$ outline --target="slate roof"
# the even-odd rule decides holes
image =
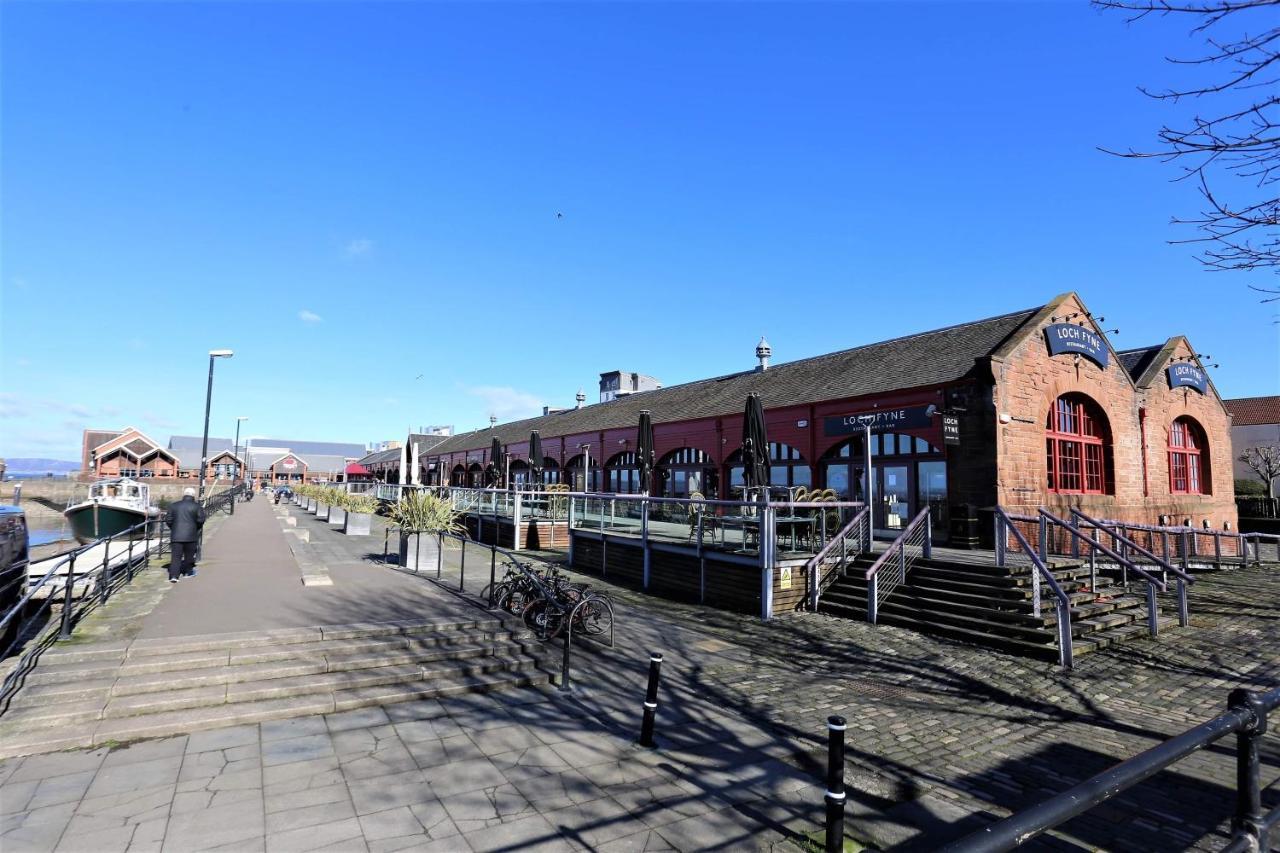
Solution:
[[[196,470],[200,468],[202,436],[171,436],[168,443],[168,450],[177,458],[179,469]],[[209,458],[222,451],[234,451],[234,442],[230,439],[226,439],[209,436]]]
[[[400,448],[395,448],[386,450],[370,453],[358,460],[359,464],[366,466],[377,464],[382,464],[388,462],[398,462],[400,458]]]
[[[773,366],[763,373],[753,370],[627,395],[612,401],[494,426],[450,437],[433,448],[430,455],[487,448],[495,435],[504,444],[527,442],[531,429],[539,429],[544,440],[556,436],[635,426],[641,409],[650,409],[654,424],[741,413],[749,393],[758,392],[766,409],[888,392],[894,390],[949,383],[973,374],[977,360],[988,356],[1040,311],[1039,307]]]
[[[409,439],[410,455],[412,450],[416,444],[420,456],[447,440],[451,436],[446,436],[430,434],[410,434]]]
[[[1264,396],[1260,397],[1239,398],[1222,401],[1233,418],[1232,426],[1239,426],[1268,425],[1280,423],[1280,396]]]
[[[1122,365],[1136,383],[1165,346],[1163,343],[1146,347],[1119,351],[1117,355]]]

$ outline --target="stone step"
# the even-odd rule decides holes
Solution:
[[[117,742],[169,736],[225,727],[423,699],[437,698],[467,693],[540,686],[549,683],[549,674],[537,670],[528,669],[466,676],[436,681],[347,688],[332,692],[280,699],[271,699],[189,709],[142,714],[123,718],[52,726],[0,720],[0,758],[66,749],[94,747]]]
[[[197,687],[189,687],[121,696],[108,696],[104,707],[102,698],[20,705],[15,703],[3,718],[4,729],[42,727],[80,724],[97,720],[211,707],[234,709],[237,704],[273,699],[285,699],[332,694],[347,690],[402,684],[429,684],[503,672],[520,672],[535,668],[535,660],[524,656],[486,656],[476,658],[454,659],[417,664],[404,664],[328,673],[321,673]]]
[[[42,655],[38,668],[25,680],[28,686],[56,684],[70,680],[136,676],[172,672],[191,672],[225,667],[277,662],[303,661],[312,662],[332,656],[394,654],[415,649],[424,651],[438,647],[467,646],[486,641],[505,643],[517,637],[511,630],[487,631],[458,629],[434,634],[413,634],[356,638],[299,643],[270,644],[225,650],[212,649],[163,656],[147,654],[129,657],[123,648],[111,657],[96,656],[91,660],[78,660],[75,653],[66,656],[51,652]]]
[[[54,701],[72,701],[80,699],[94,699],[105,702],[108,698],[158,692],[181,688],[191,688],[311,675],[455,659],[468,659],[494,654],[518,654],[524,647],[512,638],[502,641],[481,638],[468,642],[420,647],[404,646],[347,653],[333,652],[300,656],[257,663],[244,663],[127,675],[121,672],[117,678],[74,679],[59,673],[40,673],[39,667],[12,703],[14,708]]]
[[[972,598],[962,601],[945,593],[935,593],[908,583],[896,588],[880,605],[881,612],[891,609],[903,613],[926,614],[943,621],[967,620],[988,625],[993,632],[1004,629],[1009,633],[1028,631],[1052,633],[1057,622],[1056,610],[1051,600],[1042,601],[1041,617],[1032,615],[1030,602],[1025,603],[1025,612],[1002,609]],[[1145,610],[1145,603],[1139,598],[1116,598],[1109,602],[1099,602],[1091,605],[1072,608],[1073,635],[1077,635],[1097,629],[1094,617],[1116,614],[1129,621],[1136,617],[1133,610]],[[866,618],[866,588],[835,585],[823,596],[822,603],[845,608]],[[1023,637],[1033,640],[1030,634]]]

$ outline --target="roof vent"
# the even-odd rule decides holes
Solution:
[[[762,372],[768,369],[771,352],[771,348],[766,339],[762,336],[755,350],[756,357],[760,361],[755,371]]]
[[[581,409],[585,403],[586,397],[584,392],[580,387],[575,396],[576,404],[576,408]]]

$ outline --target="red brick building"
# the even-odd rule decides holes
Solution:
[[[775,486],[830,487],[845,498],[861,500],[865,492],[863,421],[871,423],[876,527],[891,533],[927,504],[935,515],[935,530],[956,544],[975,545],[991,537],[991,508],[998,503],[1012,511],[1077,506],[1093,516],[1154,523],[1160,520],[1235,526],[1229,415],[1189,342],[1181,336],[1144,348],[1117,352],[1077,294],[1067,293],[1038,308],[769,367],[767,343],[756,352],[762,363],[753,370],[629,395],[613,400],[450,437],[421,455],[422,482],[479,485],[494,436],[507,447],[513,481],[528,479],[530,430],[540,430],[545,481],[570,483],[577,490],[636,491],[634,444],[639,411],[653,413],[658,470],[654,492],[729,496],[741,478],[740,445],[743,406],[749,393],[759,393],[765,407]]]
[[[168,478],[177,476],[179,463],[176,456],[136,428],[128,427],[121,431],[107,430],[85,430],[82,445],[82,473],[92,478],[131,477],[136,478]]]

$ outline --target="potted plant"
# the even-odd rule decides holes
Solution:
[[[371,495],[347,495],[345,522],[342,532],[347,535],[360,536],[370,535],[373,514],[378,510],[379,501]]]
[[[349,497],[345,491],[339,488],[330,488],[326,490],[330,506],[328,520],[330,527],[335,527],[340,530],[344,528],[347,514],[346,504]]]
[[[327,520],[329,516],[330,506],[330,502],[329,490],[322,486],[314,486],[316,510],[315,512],[317,520]]]
[[[444,533],[461,533],[464,529],[459,520],[459,514],[454,511],[451,500],[438,497],[426,491],[413,491],[402,495],[399,501],[391,506],[388,514],[390,518],[400,529],[399,544],[399,566],[417,571],[420,565],[429,566],[439,560],[439,547]]]

